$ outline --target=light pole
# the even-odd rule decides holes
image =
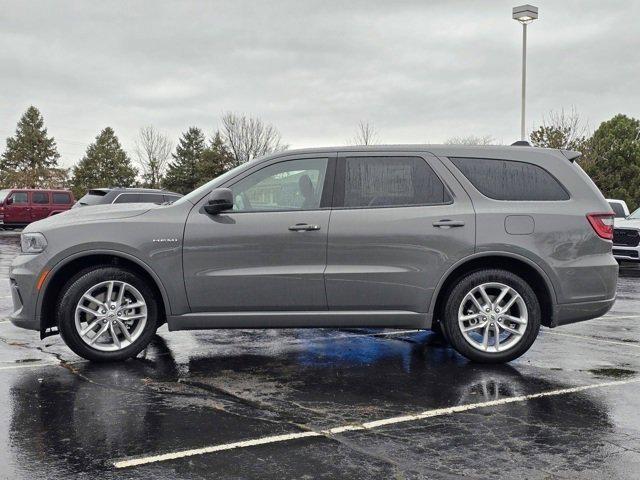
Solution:
[[[527,38],[527,25],[538,18],[538,7],[527,4],[518,7],[514,7],[512,11],[512,18],[521,23],[523,27],[522,64],[522,81],[521,104],[521,140],[526,141],[525,122],[525,110],[526,88],[526,60]]]

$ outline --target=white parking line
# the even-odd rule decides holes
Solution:
[[[184,450],[156,455],[118,460],[113,462],[113,466],[119,469],[172,460],[210,453],[256,446],[312,437],[324,437],[352,431],[364,431],[395,424],[422,420],[428,418],[458,413],[486,407],[499,406],[511,403],[523,402],[539,398],[563,395],[581,392],[593,389],[631,384],[640,382],[640,378],[607,382],[555,390],[489,401],[424,411],[420,413],[387,418],[358,424],[340,426],[325,430],[317,431],[295,432],[287,434],[270,436],[188,450]]]
[[[19,364],[8,366],[0,366],[0,371],[5,370],[9,370],[27,368],[35,368],[53,366],[58,366],[61,364],[59,363],[50,362],[47,362],[43,363],[35,363],[23,364]]]

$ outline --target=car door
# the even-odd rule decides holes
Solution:
[[[30,212],[31,216],[30,221],[36,221],[45,218],[49,215],[50,209],[50,196],[48,191],[30,191],[31,199],[31,210]]]
[[[325,276],[329,310],[394,310],[416,312],[428,312],[432,295],[438,282],[446,271],[460,259],[475,252],[475,224],[473,208],[469,197],[452,175],[436,157],[425,152],[375,153],[342,153],[338,156],[334,201],[329,231],[327,265]]]
[[[256,166],[240,178],[234,179],[224,185],[232,190],[234,197],[234,209],[214,215],[207,214],[204,210],[205,198],[191,210],[185,227],[183,257],[185,285],[192,312],[327,310],[323,274],[326,264],[327,237],[335,154],[315,154],[279,158]]]
[[[7,206],[5,209],[5,222],[10,223],[23,224],[27,224],[31,222],[31,217],[29,200],[27,191],[14,190],[8,197],[6,202]]]

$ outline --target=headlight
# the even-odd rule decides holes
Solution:
[[[43,234],[39,233],[21,233],[21,249],[22,253],[33,254],[40,253],[46,249],[47,243],[46,239]]]

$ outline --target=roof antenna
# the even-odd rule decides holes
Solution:
[[[531,146],[529,142],[525,140],[518,140],[511,144],[511,146],[525,146],[529,147]]]

